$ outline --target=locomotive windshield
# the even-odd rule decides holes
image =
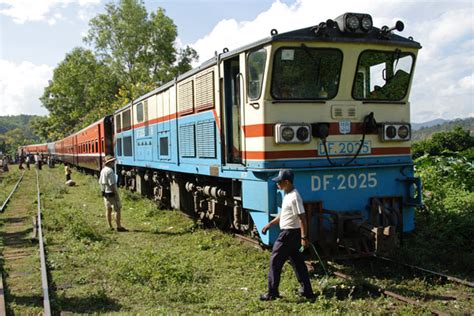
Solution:
[[[304,45],[300,47],[287,47],[278,49],[275,54],[273,65],[273,71],[271,91],[273,98],[283,100],[321,100],[330,99],[336,96],[338,89],[340,75],[342,63],[342,51],[334,49],[329,49],[311,48]]]
[[[406,53],[402,53],[399,49],[391,52],[383,51],[364,51],[360,56],[356,75],[355,76],[353,88],[353,95],[354,99],[363,100],[372,100],[399,101],[405,97],[408,90],[413,64],[413,55]]]

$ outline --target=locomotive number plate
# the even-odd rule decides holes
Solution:
[[[345,190],[354,190],[369,189],[376,188],[378,184],[377,173],[373,172],[371,173],[367,173],[361,172],[363,173],[338,174],[334,174],[316,175],[311,177],[311,191]]]
[[[326,143],[328,151],[330,156],[337,155],[354,155],[358,150],[361,143],[360,141],[327,141]],[[359,154],[371,154],[371,141],[364,141],[364,144],[363,144]],[[324,146],[322,142],[320,142],[318,148],[318,156],[325,156],[326,154]]]

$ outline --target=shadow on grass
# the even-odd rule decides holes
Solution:
[[[453,301],[457,300],[457,298],[452,296],[442,295],[432,294],[428,294],[425,292],[417,291],[415,290],[402,287],[403,288],[397,287],[398,288],[392,287],[388,287],[387,289],[408,297],[414,297],[419,298],[425,301]]]
[[[113,312],[120,311],[122,307],[118,302],[118,301],[106,295],[106,293],[103,292],[99,293],[92,294],[86,297],[59,297],[55,299],[54,306],[55,310],[72,312],[75,313],[88,313],[109,312]]]
[[[148,231],[148,232],[156,235],[171,236],[179,236],[191,234],[191,232],[186,230],[181,230],[183,231]]]
[[[11,295],[6,291],[5,296],[7,301],[10,302],[14,302],[17,307],[27,307],[31,308],[36,307],[43,308],[43,300],[41,295],[36,296],[21,296]],[[7,308],[7,315],[14,315],[13,310],[12,310],[10,305],[8,305]]]
[[[324,287],[320,292],[318,296],[319,297],[323,296],[328,299],[335,298],[340,301],[349,300],[366,299],[371,298],[375,295],[367,291],[362,286],[356,285],[342,287],[337,285],[332,286]]]
[[[6,218],[0,219],[0,223],[4,224],[9,223],[19,223],[24,221],[28,219],[27,215],[22,217],[16,217]]]

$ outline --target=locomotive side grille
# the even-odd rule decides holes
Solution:
[[[339,118],[343,116],[343,113],[341,108],[335,108],[334,112],[334,116],[337,118]]]
[[[212,120],[207,120],[205,121],[201,121],[197,123],[197,144],[198,156],[201,158],[216,158],[215,131],[215,122]]]
[[[178,86],[178,111],[183,114],[190,113],[193,111],[193,104],[194,100],[193,93],[193,82],[192,80]]]
[[[215,72],[211,71],[201,76],[196,78],[196,109],[202,109],[214,107],[214,73]]]
[[[181,126],[180,127],[180,143],[179,141],[180,146],[179,148],[182,157],[194,157],[196,156],[195,151],[195,131],[194,124],[189,124]]]

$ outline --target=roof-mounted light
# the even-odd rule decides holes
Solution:
[[[370,16],[365,16],[367,17],[363,17],[361,23],[362,29],[369,31],[372,27],[372,20]]]
[[[355,13],[346,13],[334,19],[339,28],[341,32],[356,34],[364,34],[368,32],[372,29],[373,24],[371,16],[367,14]]]

